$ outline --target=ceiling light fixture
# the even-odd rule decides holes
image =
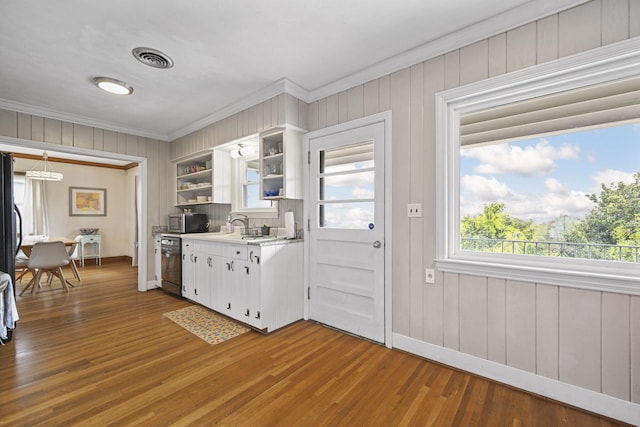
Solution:
[[[26,177],[36,180],[55,181],[62,181],[63,177],[62,173],[55,172],[48,162],[48,155],[45,150],[43,153],[43,161],[37,164],[30,170],[26,172]],[[41,163],[43,163],[41,170],[37,170],[36,167]]]
[[[105,77],[96,77],[91,81],[99,88],[107,92],[120,95],[130,95],[133,91],[133,87],[126,83],[119,80]]]
[[[248,156],[255,153],[256,151],[256,147],[252,146],[248,146],[243,144],[238,144],[238,148],[233,150],[230,152],[230,156],[235,159],[245,156]]]

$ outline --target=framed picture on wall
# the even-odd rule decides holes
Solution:
[[[107,193],[105,188],[91,188],[69,187],[69,216],[106,216],[107,210]]]

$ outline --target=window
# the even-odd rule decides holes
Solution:
[[[264,200],[260,199],[260,165],[258,145],[258,133],[250,136],[218,146],[215,150],[214,157],[217,153],[220,157],[229,159],[231,167],[230,173],[233,178],[230,186],[231,190],[232,213],[240,213],[255,218],[276,218],[278,214],[276,201]]]
[[[369,225],[375,223],[374,212],[374,141],[367,141],[360,143],[323,150],[319,154],[319,170],[320,174],[319,183],[319,226],[323,228],[366,229]]]
[[[640,64],[637,42],[630,41],[441,93],[437,95],[438,121],[437,141],[438,231],[438,268],[444,270],[547,283],[640,293],[637,278],[640,273],[640,89],[640,77],[634,72]]]
[[[13,181],[14,201],[16,205],[21,212],[24,212],[24,204],[26,183],[26,179],[24,175],[13,175]]]
[[[260,210],[271,209],[274,202],[260,199],[260,175],[258,154],[253,156],[239,158],[238,161],[240,192],[240,196],[241,204],[235,209],[240,211],[253,210]]]

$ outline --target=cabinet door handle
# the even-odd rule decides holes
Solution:
[[[198,296],[197,289],[194,289],[194,293],[197,297],[197,294]]]
[[[185,259],[186,255],[187,254],[183,254],[182,257],[183,262],[186,258]],[[166,255],[169,256],[169,254]]]
[[[227,309],[229,309],[230,311],[231,307],[231,303],[229,302],[227,305]]]
[[[246,266],[244,267],[247,275],[249,274],[249,268],[250,267]]]
[[[249,317],[250,315],[249,309],[246,309],[245,314],[246,317]]]
[[[260,311],[258,311],[256,317],[255,315],[255,319],[260,319]]]
[[[213,258],[209,257],[207,259],[207,265],[210,267],[212,267],[212,259]]]

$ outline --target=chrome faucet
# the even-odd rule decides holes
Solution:
[[[230,222],[232,224],[237,221],[239,221],[243,223],[244,227],[244,235],[247,236],[250,234],[249,229],[249,221],[247,216],[242,214],[238,214],[236,217],[231,219]]]

